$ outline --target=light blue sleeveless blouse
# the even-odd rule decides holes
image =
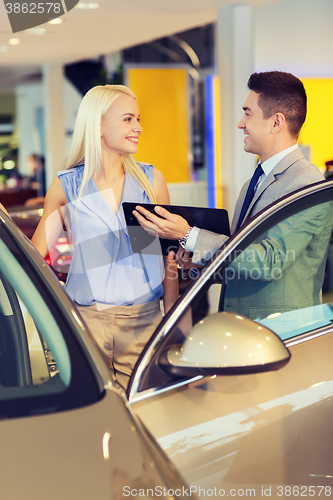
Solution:
[[[163,257],[159,255],[133,254],[132,252],[122,205],[120,205],[117,215],[113,212],[97,187],[94,181],[91,177],[84,190],[83,196],[77,200],[83,176],[84,165],[56,173],[61,182],[67,198],[70,216],[70,227],[74,244],[74,251],[65,287],[68,294],[73,301],[81,305],[89,306],[95,303],[100,303],[112,305],[133,305],[146,303],[162,296],[163,292],[162,282],[164,274]],[[122,198],[121,202],[126,201],[142,203],[150,203],[149,199],[139,182],[131,177],[126,172]],[[153,166],[139,163],[139,164],[153,186]]]

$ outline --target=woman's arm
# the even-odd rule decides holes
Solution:
[[[60,180],[57,176],[47,191],[45,198],[43,215],[39,223],[31,240],[35,247],[44,258],[47,255],[53,246],[62,230],[64,221],[63,217],[66,210],[67,201],[65,193]]]
[[[164,311],[166,314],[178,298],[179,294],[178,272],[173,253],[172,253],[164,257],[165,276],[163,282],[164,293],[163,298]],[[165,178],[163,174],[154,168],[154,189],[157,202],[161,204],[170,204],[170,198]]]

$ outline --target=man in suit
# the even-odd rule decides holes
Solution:
[[[307,185],[323,180],[323,176],[317,167],[306,160],[297,145],[298,135],[306,117],[307,98],[303,84],[299,79],[288,73],[274,71],[252,74],[248,80],[249,94],[243,106],[244,114],[237,127],[244,132],[244,150],[259,156],[261,161],[252,179],[244,184],[236,203],[231,229],[231,235],[243,224],[265,207],[287,194]],[[155,208],[157,213],[165,219],[151,214],[138,206],[135,214],[141,225],[150,231],[155,231],[161,238],[178,239],[185,251],[184,260],[188,258],[189,252],[193,252],[192,264],[203,265],[214,255],[227,238],[199,228],[191,228],[183,218],[172,214],[160,207]],[[263,314],[270,313],[266,306],[268,294],[268,281],[273,289],[271,300],[276,297],[277,279],[269,281],[270,277],[264,277],[262,273],[267,264],[265,258],[259,257],[263,251],[263,246],[257,247],[253,246],[251,251],[254,252],[254,265],[260,268],[256,276],[248,274],[244,278],[244,271],[234,276],[233,283],[227,286],[226,309],[241,312],[251,317],[256,315],[249,312],[251,300],[244,298],[255,295],[256,291],[263,290],[262,294]],[[279,289],[283,287],[287,269],[290,277],[294,267],[291,262],[281,270]],[[321,227],[331,219],[331,213],[312,214]],[[298,239],[305,243],[297,247],[298,256],[304,253],[308,245],[302,237],[302,227],[298,232]],[[318,231],[322,237],[321,246],[326,253],[328,239],[327,235],[331,228],[323,235],[320,227]],[[284,293],[283,298],[274,305],[282,308],[287,305],[288,299]],[[319,301],[321,277],[317,285],[315,304]],[[283,234],[277,245],[278,254],[284,246]],[[318,268],[318,260],[322,264],[323,254],[312,263]],[[289,232],[288,243],[292,246],[297,242],[291,241]],[[240,298],[244,307],[239,311]],[[260,245],[270,235],[265,234]],[[302,264],[311,265],[306,258]],[[274,251],[270,256],[274,262]],[[144,219],[138,212],[144,215],[148,220]],[[316,273],[312,268],[311,276]],[[304,270],[297,270],[304,274]],[[291,278],[286,282],[291,283]]]

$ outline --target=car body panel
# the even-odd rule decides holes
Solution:
[[[131,408],[149,428],[161,446],[191,486],[205,489],[222,489],[226,495],[233,488],[243,488],[243,497],[246,489],[254,488],[257,496],[264,496],[262,488],[266,488],[267,496],[278,498],[276,489],[274,494],[269,488],[273,485],[304,485],[303,496],[316,496],[312,487],[326,487],[325,496],[333,486],[333,367],[331,356],[333,345],[333,317],[331,303],[277,314],[256,322],[270,328],[283,339],[291,354],[289,362],[278,370],[245,374],[225,375],[216,366],[216,375],[204,377],[193,369],[185,379],[169,376],[154,381],[160,361],[162,352],[169,344],[184,345],[197,326],[186,325],[186,315],[196,307],[196,298],[213,283],[224,276],[220,269],[229,265],[229,257],[248,246],[271,227],[298,212],[333,199],[333,183],[323,183],[305,189],[281,200],[263,211],[230,239],[221,249],[218,256],[207,265],[160,325],[144,352],[133,376],[128,392]],[[205,343],[204,331],[200,340]],[[202,324],[210,324],[203,319]]]
[[[172,482],[168,486],[162,476],[172,476],[164,463],[165,470],[160,470],[160,463],[154,464],[145,440],[149,441],[128,411],[121,396],[113,390],[107,390],[104,398],[96,404],[73,411],[50,414],[19,419],[1,421],[1,455],[6,458],[1,465],[1,499],[23,498],[34,500],[41,498],[57,499],[61,498],[102,499],[122,498],[123,487],[148,489],[156,486],[167,487],[180,487],[180,483]]]
[[[314,340],[290,347],[291,359],[286,366],[277,371],[246,375],[209,377],[182,387],[152,396],[132,404],[132,408],[149,429],[190,485],[206,488],[220,488],[233,485],[296,484],[302,485],[323,484],[333,485],[333,424],[332,420],[333,404],[333,367],[330,354],[333,348],[333,332]],[[310,368],[304,371],[304,365]]]

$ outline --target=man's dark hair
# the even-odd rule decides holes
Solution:
[[[307,107],[307,96],[302,82],[292,74],[278,71],[253,73],[248,80],[248,88],[259,95],[258,104],[263,111],[264,119],[271,117],[275,113],[280,112],[284,114],[289,131],[293,137],[297,137],[304,122],[306,117]]]

